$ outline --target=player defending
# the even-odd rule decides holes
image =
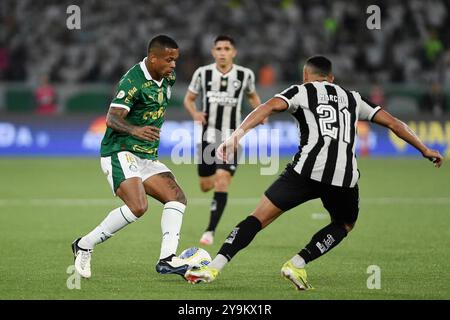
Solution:
[[[211,206],[209,223],[199,242],[204,245],[212,245],[215,230],[226,206],[229,186],[237,167],[237,156],[231,164],[218,161],[215,155],[215,151],[219,144],[232,133],[241,122],[241,108],[244,92],[252,107],[256,108],[261,102],[255,88],[255,80],[254,73],[247,68],[232,63],[237,53],[234,40],[230,37],[221,35],[216,38],[211,53],[215,60],[215,63],[201,67],[196,70],[184,99],[184,106],[195,121],[202,124],[202,141],[198,147],[199,157],[198,174],[200,178],[200,188],[204,193],[214,189],[214,194]],[[200,92],[202,96],[202,111],[197,111],[195,101]]]
[[[285,111],[289,111],[300,125],[300,150],[278,179],[268,188],[253,213],[237,225],[225,241],[214,260],[208,266],[187,271],[185,278],[191,282],[203,281],[208,282],[215,280],[219,272],[239,251],[247,246],[261,229],[266,227],[283,213],[309,200],[320,198],[331,217],[331,223],[316,233],[307,245],[282,266],[281,274],[293,283],[298,290],[306,290],[312,288],[307,279],[305,265],[327,253],[341,242],[353,228],[357,219],[359,210],[359,194],[357,182],[359,177],[355,155],[356,124],[358,120],[368,120],[388,128],[419,151],[437,167],[441,166],[443,158],[438,152],[427,148],[407,125],[353,91],[351,92],[333,83],[332,65],[328,59],[322,56],[308,58],[303,70],[303,84],[292,86],[260,106],[250,114],[228,140],[219,147],[218,156],[225,159],[233,153],[239,140],[251,129],[258,125],[264,118],[274,113]]]
[[[164,204],[161,221],[162,241],[159,261],[156,266],[156,271],[162,274],[173,273],[183,275],[187,267],[176,255],[183,215],[187,203],[186,198],[170,170],[162,163],[158,161],[158,149],[161,129],[175,79],[174,69],[179,55],[178,45],[174,40],[161,34],[149,42],[147,57],[130,69],[121,79],[115,97],[110,105],[107,117],[107,130],[101,144],[101,167],[115,195],[119,196],[125,204],[111,211],[107,217],[94,229],[84,237],[76,239],[71,245],[75,258],[75,269],[84,278],[91,278],[90,261],[94,246],[107,240],[121,229],[134,222],[146,212],[148,207],[147,194]]]

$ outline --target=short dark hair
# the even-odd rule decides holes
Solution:
[[[178,46],[176,42],[171,38],[165,35],[159,35],[150,40],[150,41],[148,45],[148,51],[149,53],[152,49],[159,48],[165,48],[178,49]]]
[[[312,68],[313,73],[314,73],[321,76],[327,76],[331,74],[332,72],[332,62],[327,58],[323,56],[317,55],[311,57],[307,59],[305,65],[311,68]]]
[[[217,44],[217,42],[222,41],[229,41],[235,48],[235,43],[234,39],[230,36],[226,35],[220,35],[216,37],[214,41],[214,44]]]

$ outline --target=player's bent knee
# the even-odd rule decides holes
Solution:
[[[354,226],[355,226],[355,222],[353,223],[344,223],[343,226],[346,230],[347,232],[348,233],[353,230]]]
[[[184,193],[180,188],[178,192],[177,191],[176,201],[177,201],[185,205],[187,205],[187,199]]]
[[[128,206],[130,210],[136,217],[140,217],[143,215],[144,215],[148,208],[148,203],[146,202],[142,202],[144,203],[128,204]]]
[[[200,184],[200,188],[202,192],[207,192],[211,190],[214,186],[214,184],[209,182],[201,182]]]
[[[228,189],[230,183],[230,179],[228,178],[226,178],[218,177],[215,182],[214,185],[215,190],[221,192],[226,192]]]

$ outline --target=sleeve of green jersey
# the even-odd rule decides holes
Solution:
[[[176,80],[176,74],[174,70],[167,78],[167,79],[169,82],[170,86],[173,86],[175,84]]]
[[[117,107],[126,109],[129,111],[136,101],[138,95],[138,91],[137,87],[133,85],[133,80],[129,78],[125,77],[120,81],[114,97],[109,107]]]

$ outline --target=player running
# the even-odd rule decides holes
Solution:
[[[207,266],[186,271],[185,278],[191,282],[209,282],[215,280],[222,269],[239,251],[248,246],[259,231],[267,226],[283,213],[309,200],[320,198],[331,217],[331,223],[316,233],[307,245],[282,266],[280,274],[293,283],[298,290],[306,290],[312,288],[307,279],[306,264],[322,256],[337,246],[354,227],[359,211],[359,194],[358,185],[359,173],[355,156],[356,125],[358,120],[368,120],[388,128],[399,137],[417,149],[426,158],[431,160],[438,169],[443,162],[443,158],[438,151],[432,150],[425,146],[407,125],[353,91],[348,91],[333,83],[332,64],[328,59],[322,56],[314,56],[306,61],[303,71],[303,84],[290,87],[254,110],[233,134],[218,148],[218,156],[225,160],[235,151],[238,142],[247,132],[256,126],[266,117],[274,113],[289,111],[298,123],[300,130],[300,150],[281,175],[267,190],[253,213],[237,225],[227,238],[213,261]]]
[[[203,193],[215,189],[211,206],[209,223],[200,240],[200,244],[207,245],[212,245],[216,228],[225,209],[228,197],[228,190],[238,165],[237,155],[232,163],[224,163],[216,158],[215,151],[219,144],[232,133],[241,122],[241,108],[244,94],[248,99],[250,105],[255,109],[261,102],[255,88],[255,77],[253,71],[247,68],[234,64],[233,61],[236,56],[237,52],[233,38],[221,34],[215,40],[211,53],[215,60],[215,63],[198,68],[194,74],[184,99],[184,106],[195,121],[202,124],[202,140],[198,147],[199,158],[198,171],[200,186]],[[202,94],[202,110],[198,111],[195,103],[196,97]]]
[[[111,211],[105,219],[88,234],[75,240],[71,245],[75,259],[75,269],[84,278],[91,278],[91,258],[94,246],[105,241],[123,228],[136,221],[147,211],[148,205],[147,194],[164,204],[161,220],[162,240],[159,260],[155,270],[163,275],[173,273],[183,275],[188,267],[176,255],[182,221],[187,201],[185,196],[170,170],[162,163],[158,161],[158,149],[160,138],[160,130],[163,124],[165,111],[168,106],[171,94],[171,88],[175,82],[175,67],[179,54],[178,45],[174,40],[161,34],[149,42],[147,57],[130,69],[121,79],[115,97],[111,102],[107,117],[107,129],[101,144],[101,166],[114,194],[123,200],[124,205]]]

